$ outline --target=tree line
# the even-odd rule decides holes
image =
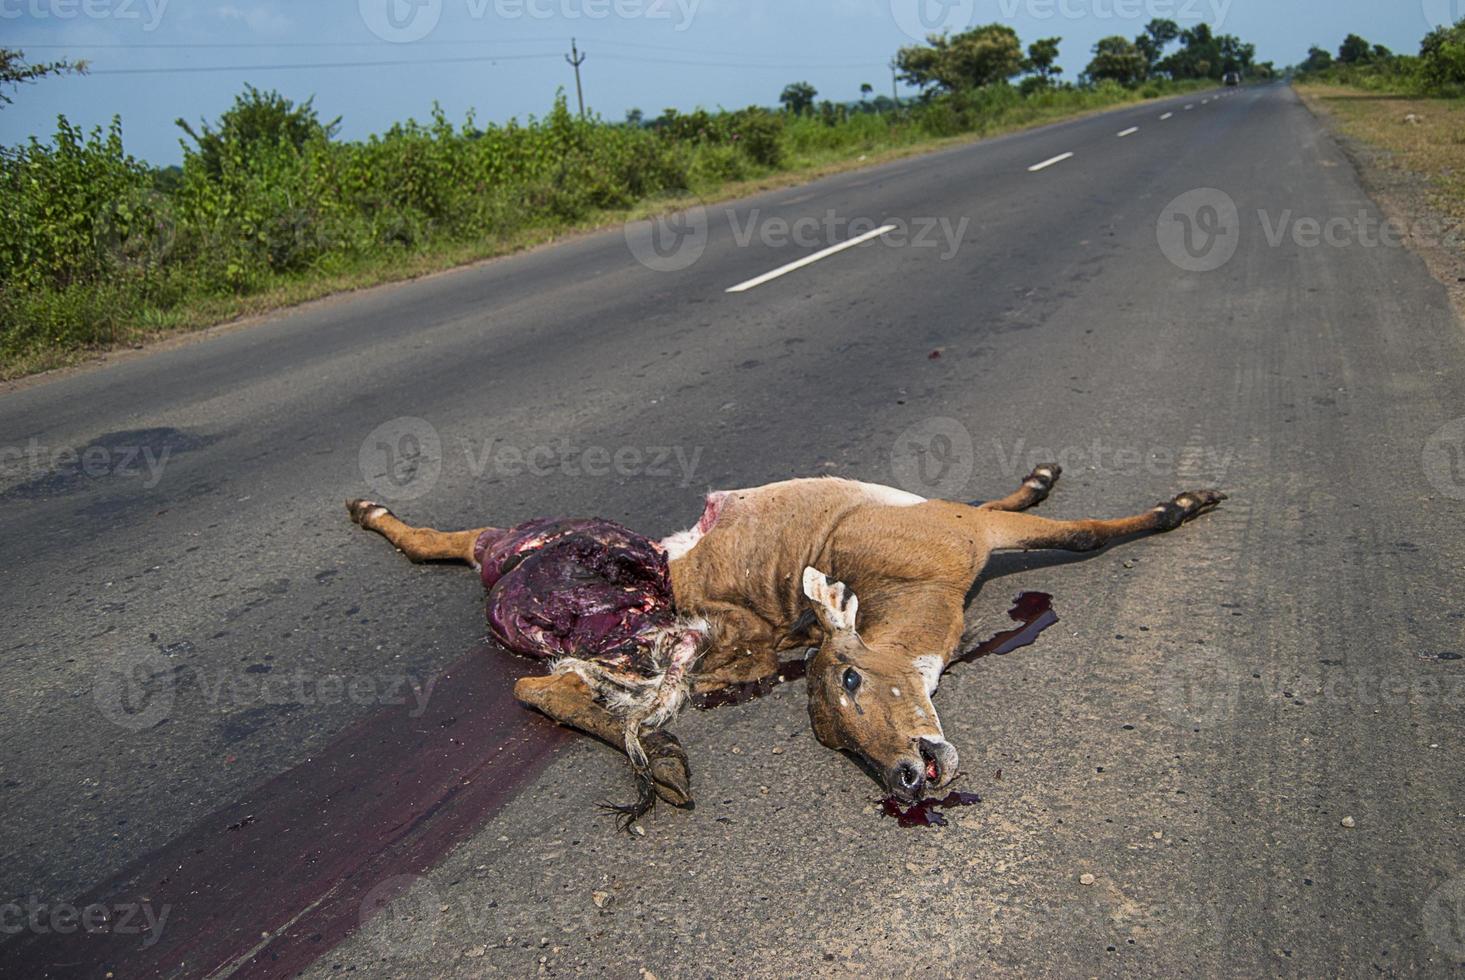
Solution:
[[[1443,96],[1465,96],[1465,18],[1452,25],[1436,27],[1421,39],[1418,55],[1396,54],[1384,45],[1372,43],[1356,33],[1346,34],[1336,53],[1314,44],[1296,70],[1305,77],[1362,85],[1366,87],[1402,90],[1424,95]]]

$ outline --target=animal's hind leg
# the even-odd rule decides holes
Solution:
[[[405,554],[412,562],[439,561],[458,561],[471,565],[475,564],[474,547],[480,535],[491,528],[453,532],[445,532],[427,528],[412,527],[401,521],[385,507],[372,501],[356,499],[347,501],[346,506],[352,521],[365,529],[379,533]]]
[[[1139,515],[1113,520],[1058,521],[1029,515],[994,513],[987,518],[988,547],[993,550],[1029,550],[1052,549],[1082,552],[1096,549],[1116,539],[1146,533],[1167,531],[1217,507],[1227,496],[1213,489],[1183,493]]]
[[[516,683],[514,693],[518,701],[538,710],[556,721],[599,738],[625,752],[624,724],[596,701],[591,688],[577,673],[567,673],[523,678]],[[675,736],[663,731],[653,731],[640,737],[649,761],[656,793],[674,805],[684,805],[692,801],[690,769],[686,753]]]
[[[1010,512],[1022,511],[1037,505],[1046,499],[1062,472],[1062,467],[1055,463],[1039,465],[1025,478],[1021,487],[1016,491],[1000,499],[984,503],[978,506],[978,510]]]

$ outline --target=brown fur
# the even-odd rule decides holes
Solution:
[[[797,480],[709,496],[705,532],[690,550],[669,562],[678,613],[707,619],[711,629],[692,681],[700,692],[777,674],[780,652],[817,646],[808,668],[808,704],[814,732],[823,744],[855,753],[868,762],[892,792],[909,800],[956,777],[957,751],[946,742],[930,696],[945,665],[959,652],[965,596],[994,551],[1052,549],[1087,551],[1131,535],[1170,529],[1217,506],[1225,495],[1210,490],[1183,494],[1142,514],[1117,520],[1053,521],[1017,512],[1044,500],[1061,471],[1057,466],[1038,467],[1012,495],[980,506],[915,498],[884,488],[834,478]],[[586,680],[572,674],[523,678],[514,689],[519,700],[566,724],[626,749],[622,720],[601,705]],[[413,560],[472,560],[472,544],[479,532],[442,532],[410,528],[379,506],[355,500],[348,505],[354,521],[387,537]],[[678,804],[692,798],[686,756],[672,735],[660,732],[644,739],[658,793]]]

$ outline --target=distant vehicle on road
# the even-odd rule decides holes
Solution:
[[[1241,83],[1241,76],[1239,72],[1235,71],[1227,71],[1223,77],[1223,84],[1228,87],[1239,86]]]

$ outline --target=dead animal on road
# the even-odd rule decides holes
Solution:
[[[616,808],[628,826],[662,799],[680,806],[692,801],[690,766],[680,742],[665,729],[693,693],[708,693],[777,676],[781,656],[807,650],[807,699],[813,731],[824,745],[860,756],[893,796],[913,803],[958,775],[958,750],[947,740],[931,698],[962,637],[965,598],[994,551],[1049,549],[1084,552],[1128,536],[1170,530],[1216,507],[1226,496],[1211,489],[1184,493],[1137,516],[1113,520],[1056,521],[1020,513],[1045,499],[1062,470],[1055,464],[1036,467],[1018,490],[1001,499],[975,505],[928,499],[898,489],[837,478],[796,479],[751,489],[710,493],[695,527],[657,541],[605,520],[538,520],[516,527],[447,532],[408,526],[379,503],[354,499],[347,504],[352,521],[387,538],[412,560],[461,562],[477,568],[486,591],[491,634],[508,650],[549,663],[549,675],[525,677],[514,688],[520,702],[625,750],[638,781],[638,799]]]

